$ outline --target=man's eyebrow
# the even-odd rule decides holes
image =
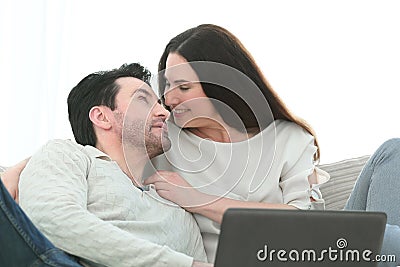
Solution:
[[[146,95],[147,96],[151,96],[151,95],[147,90],[143,88],[138,88],[140,89],[135,90],[132,94],[131,96],[135,95],[137,93],[142,93]]]

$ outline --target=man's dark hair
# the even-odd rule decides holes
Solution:
[[[67,100],[69,119],[76,142],[82,145],[88,145],[95,146],[97,140],[92,123],[89,117],[89,112],[93,106],[108,106],[112,111],[116,109],[115,98],[120,89],[119,85],[115,82],[118,78],[127,77],[131,77],[139,79],[150,85],[151,72],[136,62],[131,64],[124,64],[119,68],[108,71],[101,71],[90,74],[80,81],[70,92]]]

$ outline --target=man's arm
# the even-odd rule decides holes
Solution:
[[[89,159],[70,142],[62,141],[51,141],[37,154],[33,156],[21,175],[20,184],[20,204],[35,224],[55,245],[64,250],[94,263],[110,266],[191,266],[194,260],[190,257],[174,251],[166,246],[161,246],[139,238],[116,227],[107,221],[103,221],[87,210],[87,202],[88,188],[86,179],[90,165]]]

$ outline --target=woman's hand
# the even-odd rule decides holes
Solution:
[[[158,194],[162,197],[177,204],[189,212],[202,215],[218,223],[222,222],[224,212],[229,208],[254,208],[277,209],[296,209],[293,206],[279,203],[264,203],[230,199],[225,197],[219,197],[202,193],[194,188],[183,178],[177,173],[166,171],[158,171],[144,181],[145,185],[153,184]]]
[[[192,265],[192,267],[212,267],[215,265],[208,263],[194,261]]]
[[[197,207],[202,205],[207,204],[208,198],[206,194],[202,193],[194,188],[183,178],[178,174],[174,172],[166,171],[158,171],[144,181],[145,185],[153,184],[157,193],[162,197],[177,204],[191,213]]]
[[[18,203],[18,199],[19,195],[18,186],[20,175],[29,160],[29,158],[28,158],[9,168],[1,175],[1,178],[4,185],[14,200]]]

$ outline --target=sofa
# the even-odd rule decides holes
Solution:
[[[343,209],[350,194],[354,186],[356,180],[363,167],[369,158],[370,156],[365,156],[349,159],[333,163],[327,164],[318,165],[318,167],[325,171],[329,173],[331,177],[329,181],[322,185],[321,185],[320,189],[325,200],[325,209],[330,210],[339,210]],[[0,172],[4,170],[4,168],[0,166]]]
[[[318,165],[319,168],[329,173],[331,177],[329,181],[321,185],[320,189],[322,193],[323,197],[325,201],[325,209],[330,210],[339,210],[343,209],[350,194],[354,186],[356,180],[362,169],[370,157],[369,155],[348,159],[341,161],[333,163],[328,164]]]

